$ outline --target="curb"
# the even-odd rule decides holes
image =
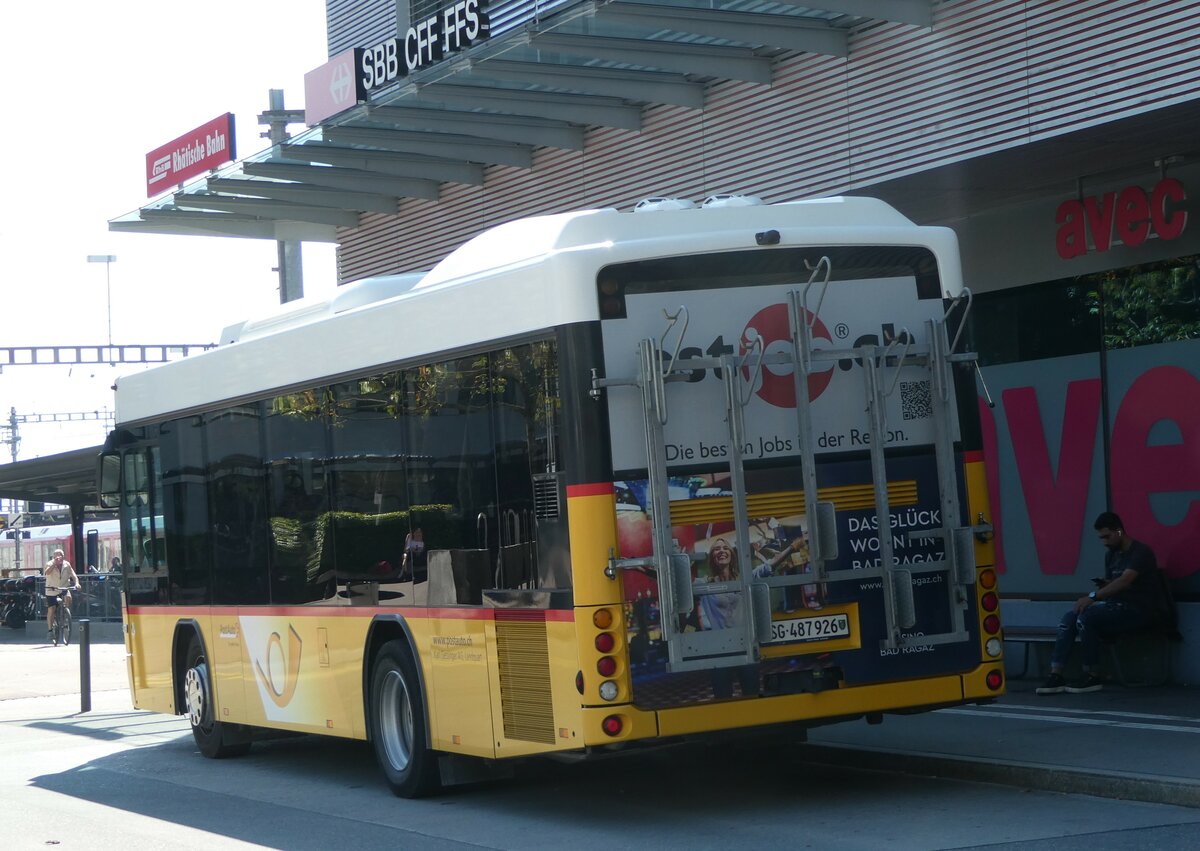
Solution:
[[[1200,808],[1200,781],[1123,772],[1109,773],[1017,762],[1005,762],[989,759],[940,755],[936,756],[908,751],[805,744],[798,746],[800,758],[813,763],[867,770],[895,772],[912,775],[991,783],[1070,794],[1077,794],[1195,808]]]

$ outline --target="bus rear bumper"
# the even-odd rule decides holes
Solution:
[[[587,746],[602,746],[657,736],[664,737],[686,736],[722,730],[780,724],[797,724],[815,726],[871,715],[914,712],[966,703],[990,701],[1003,694],[1003,679],[999,689],[988,686],[988,674],[1003,670],[998,665],[986,664],[966,673],[899,682],[883,683],[757,698],[722,701],[684,707],[644,711],[630,705],[584,708],[583,713],[584,740]],[[622,725],[620,734],[610,735],[605,732],[604,721],[612,716],[618,718]]]

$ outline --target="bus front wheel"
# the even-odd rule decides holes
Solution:
[[[250,749],[250,742],[237,734],[233,726],[216,720],[210,669],[201,644],[198,637],[192,636],[187,652],[183,688],[186,711],[188,715],[194,739],[202,755],[209,758],[217,759],[243,755]]]
[[[415,660],[406,642],[393,639],[381,648],[372,668],[370,695],[370,709],[371,739],[378,763],[390,788],[397,796],[411,798],[421,797],[437,791],[441,787],[436,755],[426,745],[426,720]]]

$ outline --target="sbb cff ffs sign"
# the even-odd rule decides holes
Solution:
[[[1165,241],[1173,240],[1181,236],[1187,224],[1186,191],[1180,180],[1169,178],[1160,181],[1148,192],[1140,186],[1130,186],[1098,196],[1068,200],[1059,205],[1056,215],[1057,224],[1056,247],[1060,258],[1070,259],[1087,254],[1089,239],[1097,252],[1106,252],[1116,241],[1131,247],[1142,245],[1152,234]]]
[[[490,24],[483,0],[457,0],[429,17],[416,22],[400,37],[395,37],[364,50],[360,58],[359,85],[368,93],[409,74],[427,67],[488,38],[490,34]]]
[[[147,190],[148,196],[152,197],[235,158],[234,115],[228,112],[198,127],[167,144],[146,154]]]

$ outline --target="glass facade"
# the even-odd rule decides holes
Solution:
[[[1200,255],[1193,255],[1092,275],[1079,280],[1088,282],[1089,294],[1103,319],[1104,344],[1107,349],[1121,349],[1144,345],[1200,339]]]
[[[994,408],[982,407],[993,511],[1000,532],[998,560],[1006,573],[1006,593],[1056,594],[1078,589],[1080,578],[1094,575],[1101,557],[1090,525],[1100,510],[1116,510],[1132,535],[1150,544],[1184,596],[1200,590],[1193,557],[1200,537],[1200,389],[1200,256],[1192,255],[978,295],[970,326]]]
[[[975,345],[983,366],[1127,348],[1143,345],[1200,339],[1200,256],[1187,256],[1168,260],[986,293],[976,296],[977,308],[972,314]]]

